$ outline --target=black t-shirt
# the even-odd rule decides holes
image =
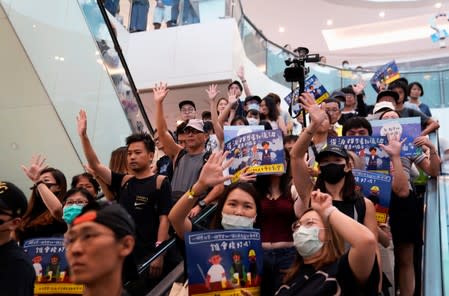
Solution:
[[[379,271],[376,259],[374,261],[373,268],[369,277],[363,287],[357,284],[357,281],[350,267],[348,259],[348,253],[346,253],[334,263],[325,266],[316,271],[312,265],[302,265],[299,270],[294,279],[287,284],[281,286],[275,295],[302,295],[307,296],[318,295],[322,296],[329,295],[355,295],[359,296],[366,295],[378,295]]]
[[[35,272],[30,260],[16,242],[11,240],[5,244],[0,246],[0,294],[6,296],[18,296],[33,295],[34,291]]]
[[[125,175],[112,172],[111,187],[117,194],[118,198],[117,200],[129,213],[133,218],[136,225],[136,244],[134,252],[136,260],[139,260],[146,256],[154,250],[159,226],[159,217],[163,215],[168,215],[171,208],[171,187],[168,178],[164,178],[159,190],[157,188],[157,174],[143,179],[132,178],[122,186],[120,186]]]

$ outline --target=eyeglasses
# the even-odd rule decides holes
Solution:
[[[303,226],[307,228],[311,227],[317,224],[318,219],[314,218],[310,218],[303,221],[297,220],[292,224],[291,228],[293,232],[297,230],[301,226]]]
[[[67,200],[65,203],[65,205],[75,205],[73,204],[80,205],[86,205],[88,202],[85,200]]]
[[[64,238],[64,247],[69,250],[78,239],[83,245],[85,245],[93,241],[97,238],[104,235],[105,236],[114,236],[114,234],[113,233],[109,233],[90,231],[86,231],[75,235],[73,234],[66,235]]]
[[[181,111],[183,113],[192,113],[196,110],[193,108],[182,108]]]
[[[188,134],[192,133],[193,134],[198,134],[202,132],[193,128],[187,128],[185,129],[184,130],[184,134]]]

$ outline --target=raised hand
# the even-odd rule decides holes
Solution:
[[[231,103],[231,106],[237,102],[237,91],[235,90],[231,90],[229,91],[228,92],[228,101],[230,105]]]
[[[216,84],[211,84],[207,90],[206,88],[206,91],[208,95],[209,100],[212,101],[216,98],[219,93],[218,89],[218,85]]]
[[[236,73],[240,80],[245,80],[245,74],[243,65],[241,65],[238,69]]]
[[[29,168],[23,165],[21,167],[27,177],[34,183],[38,182],[42,171],[48,166],[44,164],[46,159],[41,155],[34,155],[31,160]]]
[[[201,171],[200,175],[198,179],[198,183],[202,184],[204,186],[208,187],[212,187],[225,181],[231,178],[233,176],[223,176],[223,170],[230,166],[233,160],[232,158],[226,161],[225,162],[227,155],[230,153],[228,152],[216,152],[211,155]]]
[[[357,95],[361,93],[365,87],[366,83],[365,81],[361,81],[355,85],[352,85],[352,88],[355,94]]]
[[[388,145],[380,144],[379,145],[380,148],[387,153],[390,157],[391,158],[396,156],[400,156],[401,149],[403,144],[406,140],[407,139],[404,139],[401,141],[400,142],[396,140],[393,139],[389,141]]]
[[[332,207],[332,198],[329,194],[320,192],[320,190],[316,190],[311,192],[311,207],[315,210],[322,216],[326,209],[330,207]]]
[[[77,128],[79,136],[85,136],[87,133],[87,115],[85,110],[81,109],[77,117]]]
[[[312,122],[313,123],[317,124],[321,124],[321,122],[327,119],[328,119],[328,115],[326,114],[325,110],[320,107],[316,102],[314,96],[309,93],[305,92],[304,91],[299,98],[302,108],[309,112],[310,118]]]
[[[248,166],[242,169],[242,173],[239,176],[239,181],[241,182],[245,182],[247,183],[251,182],[255,182],[257,177],[255,173],[251,171],[249,171],[249,167]]]
[[[165,83],[160,82],[158,86],[158,84],[155,84],[155,86],[153,89],[154,101],[158,103],[162,103],[169,91],[168,87],[167,89],[167,84]]]

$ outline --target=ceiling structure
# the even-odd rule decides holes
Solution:
[[[249,0],[241,0],[245,14],[267,38],[281,46],[288,46],[293,49],[301,46],[309,48],[311,53],[318,53],[327,58],[327,63],[336,66],[341,66],[342,60],[348,60],[351,67],[383,64],[394,59],[398,62],[434,58],[441,63],[449,65],[449,38],[445,39],[446,47],[440,49],[440,43],[431,41],[430,35],[437,32],[430,27],[432,19],[439,29],[445,28],[449,33],[449,1],[423,0],[398,0],[394,1],[380,0],[281,0],[271,1]],[[446,17],[434,18],[439,13],[447,13]]]

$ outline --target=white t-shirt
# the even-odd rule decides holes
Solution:
[[[223,275],[226,272],[221,264],[215,264],[210,267],[207,273],[208,276],[210,276],[210,282],[221,282]]]

